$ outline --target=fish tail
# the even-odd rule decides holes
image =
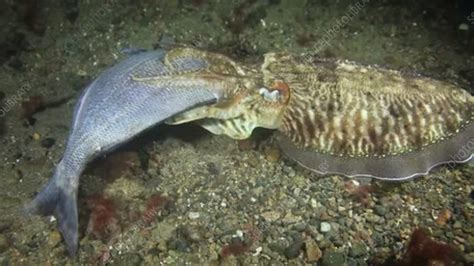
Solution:
[[[56,170],[54,175],[47,184],[37,195],[34,199],[23,208],[23,213],[26,215],[37,215],[48,216],[53,215],[57,220],[58,228],[62,235],[70,256],[74,256],[76,253],[78,245],[78,222],[77,199],[77,187],[65,182],[70,180],[63,175],[61,171],[62,167],[58,167]]]

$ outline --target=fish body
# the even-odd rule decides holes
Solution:
[[[51,179],[34,200],[25,207],[25,213],[30,214],[53,215],[57,218],[59,230],[62,234],[70,254],[76,254],[78,239],[78,218],[76,201],[80,175],[88,163],[99,155],[130,139],[149,127],[153,126],[174,115],[197,106],[221,101],[225,97],[227,86],[238,86],[238,80],[230,74],[226,76],[216,74],[223,71],[215,69],[205,57],[208,54],[187,54],[185,49],[178,51],[154,51],[137,53],[117,64],[104,72],[84,90],[75,107],[71,129],[64,154],[57,166]]]

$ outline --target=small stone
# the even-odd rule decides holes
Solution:
[[[312,239],[310,238],[305,241],[305,245],[307,261],[311,263],[311,262],[315,262],[319,260],[322,256],[322,253],[319,247],[316,242]]]
[[[51,138],[46,138],[41,141],[41,146],[45,148],[51,148],[55,143],[55,139]]]
[[[200,213],[198,212],[189,212],[188,216],[190,220],[191,219],[198,219],[200,217]]]
[[[187,252],[191,251],[190,246],[190,245],[184,238],[178,237],[180,238],[174,238],[170,239],[167,243],[168,249],[173,250],[175,250],[181,252]]]
[[[321,222],[320,227],[320,232],[321,232],[325,233],[330,231],[331,230],[331,226],[330,223],[326,222]]]
[[[0,234],[0,253],[1,253],[5,252],[8,248],[9,247],[8,240],[3,234]]]
[[[387,213],[387,209],[383,206],[379,205],[375,205],[374,208],[375,213],[378,215],[383,216]]]
[[[365,245],[362,243],[354,243],[350,250],[350,256],[353,257],[357,257],[365,255],[367,251]]]
[[[304,231],[307,227],[306,223],[302,222],[298,222],[300,223],[296,223],[294,226],[294,229],[300,232]]]
[[[135,253],[123,253],[125,254],[121,254],[118,258],[118,262],[119,261],[125,265],[132,265],[130,266],[137,265],[142,265],[143,261],[142,257],[139,254]]]
[[[320,205],[316,199],[312,198],[311,197],[310,204],[312,208],[316,208],[320,206],[318,205]]]
[[[35,132],[32,136],[33,140],[38,141],[41,137],[41,135],[39,133]]]
[[[80,68],[77,72],[78,75],[81,76],[87,76],[87,72],[85,70],[81,69]]]
[[[453,225],[453,228],[456,229],[461,229],[462,227],[462,223],[460,221],[456,221]]]
[[[284,255],[284,254],[286,247],[284,243],[280,242],[273,242],[268,244],[269,249],[273,251]]]
[[[322,265],[325,266],[336,266],[345,265],[345,259],[344,254],[341,253],[333,250],[328,250],[330,251],[325,251],[322,260]]]
[[[60,231],[53,231],[51,232],[50,233],[48,237],[47,244],[50,248],[55,247],[60,241],[61,243],[61,236],[59,232]]]
[[[287,259],[291,259],[296,258],[299,254],[301,249],[302,249],[304,242],[300,240],[298,240],[292,243],[285,249],[284,254]]]
[[[238,143],[239,150],[243,151],[255,149],[256,147],[256,141],[252,139],[248,138],[250,139],[240,140]]]
[[[302,220],[302,217],[300,216],[296,216],[294,215],[290,212],[288,212],[282,220],[285,224],[291,224],[296,223]]]
[[[438,215],[435,221],[436,221],[436,224],[441,226],[446,224],[451,218],[452,217],[452,213],[449,209],[445,208],[446,209],[441,210]]]
[[[262,213],[261,216],[267,221],[268,221],[272,222],[277,220],[281,217],[281,213],[280,212],[272,211],[267,211],[269,212]]]
[[[280,150],[276,148],[269,148],[265,150],[265,156],[268,161],[272,162],[276,162],[280,159],[281,155]]]

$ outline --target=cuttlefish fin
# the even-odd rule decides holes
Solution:
[[[376,158],[372,157],[342,157],[313,151],[298,147],[289,139],[282,134],[278,135],[278,142],[284,154],[288,157],[294,160],[304,167],[323,175],[330,174],[337,174],[352,177],[370,177],[385,180],[406,180],[417,176],[424,175],[437,166],[445,164],[449,166],[459,163],[465,163],[473,159],[474,149],[474,124],[470,124],[450,138],[434,144],[425,147],[421,150],[403,154]]]

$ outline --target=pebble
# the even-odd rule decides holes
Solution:
[[[121,265],[142,265],[143,260],[141,256],[139,254],[135,253],[126,253],[124,254],[123,254],[118,257],[118,261],[119,261],[124,264]]]
[[[379,205],[375,205],[374,208],[374,210],[376,214],[381,216],[385,216],[386,212],[387,214],[387,209],[383,206]]]
[[[332,250],[329,250],[324,253],[322,260],[322,265],[325,266],[336,266],[345,265],[345,258],[343,253]]]
[[[33,140],[38,141],[41,137],[39,133],[35,132],[32,136]]]
[[[55,143],[55,139],[51,138],[46,138],[41,141],[41,146],[45,148],[51,148]]]
[[[284,254],[287,259],[291,259],[296,258],[299,254],[301,249],[302,249],[304,242],[300,240],[297,240],[292,243],[284,250]]]
[[[267,211],[269,212],[262,213],[261,216],[267,221],[268,221],[272,222],[277,220],[281,217],[281,213],[280,212],[272,211]]]
[[[305,230],[307,227],[306,223],[302,222],[298,222],[300,223],[296,223],[294,226],[294,229],[300,232]]]
[[[456,221],[453,225],[453,228],[456,229],[461,229],[462,227],[462,223],[460,221]]]
[[[316,242],[312,239],[310,238],[305,241],[305,245],[307,261],[311,263],[311,262],[315,262],[319,260],[322,256],[322,253],[319,247]]]
[[[188,252],[191,250],[190,245],[186,239],[179,237],[177,238],[173,238],[168,241],[167,244],[168,249],[173,250],[175,250],[181,252]]]
[[[56,246],[61,240],[62,239],[60,234],[59,231],[52,231],[49,235],[47,243],[48,246],[51,247],[51,248]]]
[[[8,241],[6,237],[2,234],[0,234],[0,253],[2,253],[7,250],[9,245],[8,246]]]
[[[365,245],[362,243],[354,243],[350,249],[350,256],[353,257],[357,257],[365,255],[367,252]]]
[[[452,212],[448,209],[446,208],[442,210],[441,210],[438,215],[435,221],[437,225],[441,225],[440,226],[444,225],[450,220],[452,216]]]
[[[326,222],[321,222],[320,227],[320,232],[321,232],[325,233],[330,231],[331,230],[331,226],[330,223]]]
[[[291,224],[296,223],[302,220],[302,217],[300,216],[296,216],[294,215],[290,212],[288,212],[282,220],[285,224]]]
[[[190,220],[191,219],[198,219],[200,217],[200,213],[198,212],[189,212],[188,216]]]
[[[281,157],[281,153],[280,153],[279,149],[275,148],[269,148],[264,151],[266,159],[271,162],[275,162],[279,161],[280,157]]]

